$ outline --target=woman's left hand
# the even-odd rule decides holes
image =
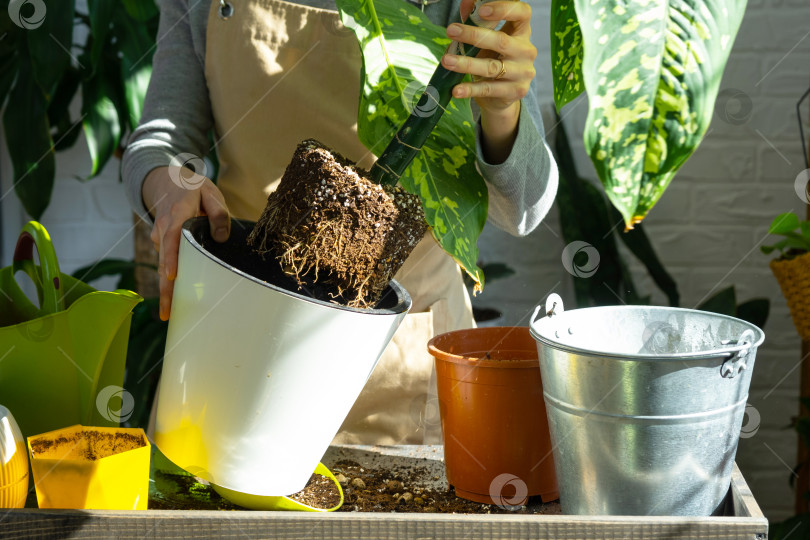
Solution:
[[[538,52],[530,41],[531,31],[530,23],[531,7],[523,1],[498,0],[487,3],[478,10],[482,19],[493,21],[506,21],[499,31],[455,23],[450,25],[447,30],[448,37],[456,41],[475,46],[481,49],[476,58],[447,54],[442,57],[442,65],[449,70],[473,75],[475,81],[458,84],[453,90],[453,96],[459,98],[474,97],[483,114],[492,113],[500,117],[519,110],[519,101],[529,92],[529,85],[536,73],[533,64]],[[462,19],[466,19],[472,8],[473,0],[464,0],[461,5]]]

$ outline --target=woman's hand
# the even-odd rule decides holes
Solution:
[[[159,254],[160,302],[159,312],[161,320],[169,320],[174,283],[177,273],[177,266],[180,237],[183,223],[190,218],[206,214],[209,218],[212,237],[219,242],[226,241],[230,233],[230,216],[222,194],[211,180],[184,168],[176,174],[184,176],[176,182],[172,178],[169,167],[159,167],[151,171],[145,179],[142,190],[142,194],[145,205],[154,219],[154,224],[151,234],[151,238]],[[191,177],[195,181],[187,181]]]
[[[442,65],[449,70],[473,75],[474,81],[459,84],[453,90],[453,96],[459,98],[474,97],[481,110],[482,130],[484,134],[483,147],[488,161],[495,163],[502,162],[508,157],[516,135],[520,109],[520,100],[528,93],[530,84],[535,75],[533,63],[538,52],[530,41],[531,31],[530,23],[531,7],[523,1],[501,0],[487,3],[478,12],[482,19],[493,21],[506,21],[500,31],[454,23],[447,28],[448,38],[482,49],[475,58],[449,54],[442,56]],[[463,0],[461,6],[462,21],[466,19],[472,8],[473,0]]]

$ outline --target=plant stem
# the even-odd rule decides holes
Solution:
[[[395,185],[405,170],[419,152],[446,109],[452,96],[452,89],[463,80],[466,74],[448,70],[439,64],[433,74],[424,92],[410,114],[371,169],[371,181],[383,185]],[[481,20],[477,13],[478,9],[490,0],[477,0],[473,12],[464,23],[471,26],[495,27],[495,22]],[[455,46],[457,53],[466,56],[475,56],[480,50],[479,48],[454,42],[449,50]]]

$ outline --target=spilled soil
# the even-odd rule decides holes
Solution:
[[[460,514],[561,514],[561,508],[558,501],[543,503],[539,497],[530,497],[526,505],[514,507],[478,503],[457,497],[452,488],[448,490],[429,489],[422,487],[427,471],[412,467],[386,470],[375,470],[362,467],[354,461],[343,461],[338,463],[331,469],[343,486],[345,499],[343,506],[337,511],[439,513]]]

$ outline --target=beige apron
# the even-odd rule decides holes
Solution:
[[[205,70],[218,141],[219,172],[218,183],[233,216],[256,221],[261,214],[268,193],[275,189],[299,141],[313,137],[368,169],[375,158],[359,141],[356,131],[360,86],[361,55],[354,34],[341,26],[336,12],[275,0],[230,0],[234,14],[225,21],[218,16],[219,1],[213,0],[208,18]],[[412,444],[435,443],[441,440],[432,357],[426,352],[426,342],[436,334],[473,325],[469,299],[458,267],[429,235],[419,244],[395,277],[410,293],[414,305],[385,352],[334,442],[362,444]]]

